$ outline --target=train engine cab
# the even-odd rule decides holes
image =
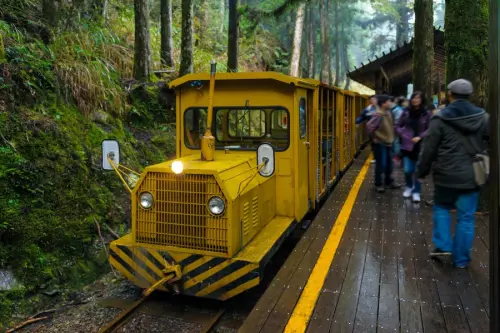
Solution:
[[[316,181],[316,168],[311,168],[317,161],[317,156],[312,156],[310,146],[312,136],[308,122],[314,122],[312,111],[318,88],[317,81],[303,80],[272,72],[252,73],[222,73],[216,75],[213,67],[211,74],[190,74],[171,82],[170,87],[176,90],[177,127],[176,134],[176,159],[147,167],[132,185],[123,179],[131,191],[132,213],[132,232],[112,243],[109,260],[114,267],[135,284],[150,291],[156,289],[201,297],[226,300],[259,284],[262,278],[263,268],[293,228],[316,203],[311,184]],[[104,141],[103,146],[103,167],[119,170],[119,149],[115,141]]]

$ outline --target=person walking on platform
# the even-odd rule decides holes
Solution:
[[[401,97],[396,98],[398,99],[391,98],[392,105],[391,110],[393,116],[393,120],[395,124],[397,123],[404,109],[404,108],[401,106],[404,100],[404,97],[402,101]],[[398,134],[397,136],[396,134],[393,149],[394,159],[395,165],[396,163],[399,167],[401,161],[400,148],[400,139]]]
[[[393,163],[392,153],[394,140],[395,136],[393,118],[391,111],[391,103],[389,95],[379,95],[377,98],[377,109],[370,120],[366,124],[368,132],[373,142],[373,150],[376,162],[375,173],[375,185],[378,193],[384,192],[386,188],[390,189],[399,188],[395,183],[392,177]],[[382,183],[382,175],[385,175],[384,184],[385,182],[385,189]]]
[[[473,243],[475,223],[475,213],[478,205],[479,187],[485,183],[487,172],[485,166],[487,162],[483,155],[487,148],[489,115],[484,110],[473,105],[467,98],[473,93],[473,86],[468,80],[460,79],[449,83],[447,93],[450,104],[445,108],[439,111],[432,117],[428,131],[423,144],[421,153],[417,167],[417,175],[419,179],[424,179],[430,172],[432,167],[435,190],[434,197],[434,220],[433,241],[436,249],[430,253],[431,257],[447,256],[451,255],[456,268],[466,268],[470,260],[470,251]],[[450,228],[451,221],[450,210],[455,208],[457,212],[457,223],[453,241]]]
[[[365,122],[369,121],[376,110],[377,103],[377,99],[375,95],[371,95],[369,99],[370,105],[365,108],[361,113],[359,117],[355,120],[356,125],[363,124],[361,123]],[[373,150],[373,142],[371,142],[372,152]],[[372,160],[371,163],[374,164],[376,160]]]
[[[402,196],[406,199],[412,197],[413,201],[417,203],[421,201],[421,185],[415,174],[419,153],[420,153],[421,141],[425,136],[428,129],[430,120],[432,116],[432,112],[426,109],[423,95],[420,91],[416,91],[411,95],[410,102],[410,106],[404,110],[396,125],[396,131],[401,139],[401,154],[403,157],[405,181],[406,186]]]

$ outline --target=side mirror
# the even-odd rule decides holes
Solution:
[[[103,170],[114,170],[113,166],[111,164],[108,160],[108,155],[111,160],[112,160],[114,164],[119,165],[119,145],[117,141],[115,140],[104,140],[102,143],[102,166]]]
[[[257,149],[257,165],[261,165],[262,163],[266,164],[259,169],[259,174],[264,177],[269,177],[273,175],[275,168],[275,162],[274,149],[272,145],[267,143],[262,143]]]

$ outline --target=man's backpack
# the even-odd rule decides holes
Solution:
[[[366,124],[366,128],[369,136],[372,137],[374,136],[374,132],[380,127],[382,121],[382,117],[379,113],[375,112],[370,119]]]

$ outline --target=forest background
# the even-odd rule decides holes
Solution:
[[[276,71],[289,74],[292,70],[299,76],[317,78],[324,82],[363,93],[372,93],[370,89],[346,78],[347,71],[411,40],[415,20],[412,0],[263,0],[71,0],[0,0],[0,325],[10,320],[12,314],[54,296],[66,297],[69,292],[91,281],[109,269],[98,231],[98,225],[104,234],[125,234],[130,225],[129,196],[115,175],[100,171],[100,144],[103,139],[113,137],[120,141],[124,163],[137,170],[175,155],[175,99],[165,85],[169,80],[190,72],[207,72],[212,58],[218,62],[218,71]],[[434,0],[434,26],[444,26],[445,0]]]

